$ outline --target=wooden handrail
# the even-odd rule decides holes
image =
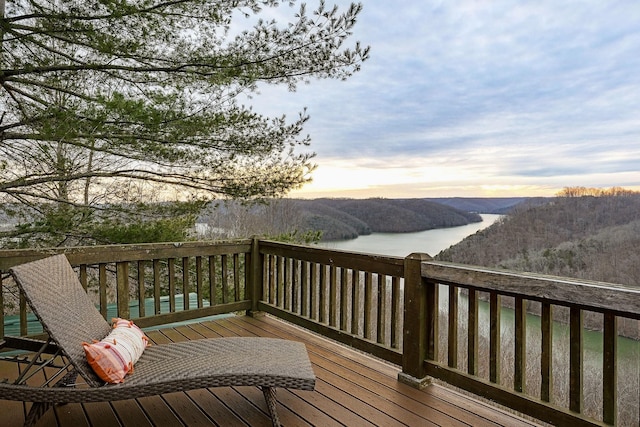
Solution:
[[[482,291],[498,291],[502,295],[515,297],[520,296],[533,301],[542,301],[562,305],[570,305],[598,312],[609,312],[635,319],[640,319],[640,288],[602,282],[584,280],[519,272],[443,262],[430,261],[422,263],[422,276],[446,285],[451,284],[468,288],[473,287]]]

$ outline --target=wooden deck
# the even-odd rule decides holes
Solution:
[[[269,317],[254,318],[239,316],[230,318],[150,331],[148,335],[154,343],[162,343],[223,336],[263,336],[284,338],[301,341],[306,344],[317,378],[316,392],[278,390],[279,412],[283,425],[288,426],[455,426],[532,426],[537,425],[438,385],[432,385],[420,391],[397,381],[398,367],[384,363],[318,336]],[[206,389],[109,403],[69,404],[56,407],[40,419],[39,426],[214,426],[270,426],[270,421],[261,391],[252,387]],[[24,418],[23,403],[0,400],[0,426],[21,426]],[[0,373],[4,378],[7,365],[5,361]]]

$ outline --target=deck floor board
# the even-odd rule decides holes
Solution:
[[[285,338],[305,343],[317,377],[317,386],[314,392],[291,390],[278,390],[279,414],[284,426],[436,426],[531,427],[537,424],[439,385],[431,385],[420,391],[397,381],[398,367],[384,362],[268,316],[253,318],[242,315],[218,320],[164,328],[147,332],[149,337],[156,344],[206,338],[238,336],[259,336]],[[59,406],[48,412],[39,422],[38,426],[72,427],[79,426],[170,426],[258,426],[270,426],[270,420],[261,391],[253,386],[196,390],[110,403],[72,404]],[[22,425],[24,418],[24,409],[21,403],[0,400],[0,425],[10,427]],[[8,362],[0,362],[0,375],[10,377]]]

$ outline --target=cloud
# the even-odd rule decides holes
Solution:
[[[370,164],[371,170],[404,172],[404,181],[420,176],[416,188],[440,182],[433,174],[425,173],[422,165],[437,165],[440,174],[467,176],[498,188],[497,178],[511,182],[526,181],[520,189],[558,187],[559,181],[576,182],[581,178],[594,181],[592,185],[640,185],[640,87],[640,4],[634,1],[589,2],[561,0],[542,0],[537,2],[464,0],[453,2],[420,2],[404,0],[389,2],[367,2],[352,37],[372,46],[371,59],[347,82],[315,81],[292,94],[269,86],[256,101],[256,108],[267,113],[296,112],[307,106],[312,117],[306,130],[311,134],[319,166],[365,171],[363,164]],[[387,179],[401,179],[395,173]],[[460,180],[461,192],[467,182]],[[336,2],[344,8],[348,1]]]

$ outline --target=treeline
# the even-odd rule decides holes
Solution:
[[[478,214],[467,212],[434,202],[421,199],[325,199],[309,200],[295,199],[278,199],[262,204],[247,205],[234,201],[222,202],[208,207],[198,220],[200,224],[206,225],[210,237],[236,238],[257,235],[277,236],[286,235],[310,236],[318,232],[323,240],[334,240],[349,239],[375,232],[401,233],[464,225],[482,220]]]
[[[560,197],[578,197],[589,196],[598,197],[621,196],[632,196],[638,192],[620,187],[604,188],[595,188],[578,186],[576,187],[566,187],[557,194]]]
[[[547,274],[624,284],[634,286],[640,286],[640,199],[640,193],[617,188],[606,190],[573,187],[564,190],[546,204],[536,206],[522,204],[489,228],[480,231],[437,255],[437,259],[446,261],[491,267],[496,267]]]
[[[542,204],[547,202],[549,198],[543,197],[493,197],[489,198],[483,197],[450,197],[446,198],[432,198],[424,199],[449,206],[461,210],[468,212],[473,212],[491,214],[508,214],[517,206],[523,203],[527,203],[531,205]]]

